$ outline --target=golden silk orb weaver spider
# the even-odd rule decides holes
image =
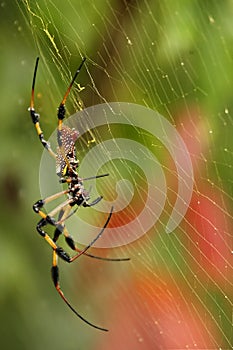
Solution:
[[[107,331],[107,329],[97,326],[87,320],[76,311],[65,296],[60,286],[59,278],[58,257],[66,262],[70,263],[74,261],[82,255],[97,259],[111,261],[126,261],[130,258],[106,258],[93,255],[87,252],[102,235],[110,220],[113,212],[113,206],[102,228],[96,237],[83,249],[79,249],[67,229],[65,222],[80,206],[85,207],[91,207],[97,204],[103,198],[101,196],[89,203],[90,198],[89,193],[84,187],[83,181],[108,176],[109,174],[98,175],[87,178],[80,178],[77,170],[79,163],[76,154],[75,143],[78,137],[78,131],[71,129],[63,124],[66,112],[65,103],[72,87],[86,59],[87,58],[83,58],[81,63],[74,75],[68,88],[58,108],[57,116],[58,120],[57,133],[57,141],[58,145],[56,153],[53,151],[48,141],[45,140],[39,121],[40,116],[36,111],[34,107],[34,90],[39,60],[39,56],[36,61],[33,77],[30,105],[29,110],[31,118],[42,145],[56,161],[56,172],[59,177],[59,182],[67,185],[67,189],[52,195],[46,198],[38,200],[33,206],[33,209],[41,218],[37,225],[37,232],[42,236],[52,249],[52,264],[51,273],[53,282],[56,289],[63,300],[74,313],[82,320],[89,325],[95,328],[103,331]],[[65,195],[67,200],[57,206],[47,214],[43,209],[46,204]],[[59,238],[63,233],[66,243],[76,254],[72,257],[62,248],[57,243]],[[54,227],[54,234],[52,239],[44,229],[45,225],[50,225]]]

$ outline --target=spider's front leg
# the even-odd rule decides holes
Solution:
[[[42,130],[40,126],[39,119],[40,115],[37,113],[33,107],[29,107],[30,114],[34,125],[35,125],[36,130],[39,137],[39,139],[44,148],[55,158],[56,158],[56,155],[51,148],[50,143],[44,139],[44,136]]]
[[[58,122],[58,144],[60,148],[62,146],[61,135],[62,126],[63,120],[65,117],[66,110],[65,105],[67,98],[74,83],[86,59],[84,56],[80,65],[75,73],[69,86],[58,108],[58,114],[57,112]]]
[[[39,57],[37,57],[36,63],[34,71],[32,86],[31,98],[29,110],[33,124],[35,125],[36,131],[39,137],[41,143],[53,157],[56,158],[56,155],[51,148],[51,147],[48,141],[45,140],[44,137],[39,121],[40,115],[35,111],[34,106],[34,93],[35,83],[38,65],[39,61]]]

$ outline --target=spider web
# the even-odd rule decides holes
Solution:
[[[233,343],[232,318],[232,193],[232,81],[232,2],[174,1],[155,2],[143,0],[139,1],[121,1],[96,3],[92,1],[67,1],[63,3],[55,1],[26,1],[19,3],[22,15],[28,25],[35,44],[36,52],[41,58],[36,88],[41,97],[36,103],[41,107],[41,126],[56,125],[56,108],[83,56],[87,57],[87,64],[79,76],[67,104],[69,114],[100,103],[123,102],[138,104],[159,112],[174,126],[186,144],[192,163],[194,175],[194,186],[188,210],[179,226],[169,235],[165,232],[165,226],[175,203],[178,185],[174,160],[161,141],[151,133],[135,126],[106,125],[88,130],[78,141],[78,155],[80,162],[91,149],[109,139],[116,143],[118,137],[133,140],[147,147],[157,158],[163,170],[167,186],[167,198],[160,218],[144,236],[132,243],[109,251],[95,250],[96,255],[121,256],[130,256],[131,263],[101,263],[94,261],[82,261],[81,282],[90,289],[85,305],[94,305],[95,319],[103,320],[111,331],[103,337],[87,329],[90,339],[85,341],[86,348],[107,349],[187,349],[231,348]],[[132,193],[132,202],[115,217],[112,227],[128,222],[143,209],[148,188],[144,169],[149,157],[146,153],[139,166],[124,158],[125,153],[121,149],[122,159],[109,160],[101,169],[102,173],[108,172],[112,175],[103,180],[98,180],[98,191],[110,202],[118,195],[116,183],[123,178],[127,180],[126,186],[121,189],[122,197],[127,191]],[[100,227],[106,215],[97,208],[76,212],[87,221],[98,222]],[[79,282],[77,280],[73,300],[79,291]],[[137,156],[137,148],[129,150]],[[92,123],[88,115],[85,123]],[[104,311],[99,300],[104,300]],[[104,144],[101,151],[107,153]],[[93,284],[99,290],[93,292]]]

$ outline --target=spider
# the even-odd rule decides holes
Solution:
[[[82,320],[89,325],[95,328],[103,331],[107,331],[107,329],[97,326],[87,320],[76,311],[67,299],[61,289],[59,281],[58,257],[66,262],[70,263],[74,261],[82,255],[97,259],[111,261],[126,261],[130,258],[104,258],[87,253],[88,249],[93,246],[96,241],[101,237],[111,218],[113,211],[112,207],[103,227],[95,238],[82,250],[77,247],[72,237],[68,231],[65,222],[80,206],[85,207],[91,207],[97,204],[102,199],[102,195],[89,203],[89,192],[84,188],[83,181],[106,176],[110,174],[105,174],[82,179],[78,174],[77,169],[79,165],[79,161],[76,156],[76,152],[75,143],[78,137],[78,132],[75,130],[63,125],[63,121],[66,113],[65,103],[72,87],[86,59],[87,58],[83,58],[81,63],[74,75],[68,88],[58,108],[57,117],[58,117],[57,136],[58,147],[56,153],[52,149],[48,141],[45,140],[39,121],[40,116],[36,111],[34,107],[34,91],[39,59],[37,56],[33,77],[30,104],[29,110],[32,121],[34,125],[40,141],[43,146],[56,161],[56,172],[59,177],[59,182],[67,185],[67,189],[52,195],[46,198],[38,200],[33,206],[33,209],[41,218],[36,227],[38,232],[50,246],[53,252],[51,273],[53,282],[56,289],[63,300],[74,313]],[[47,214],[42,210],[47,203],[65,195],[67,198],[63,203],[57,206]],[[78,253],[72,257],[62,248],[57,243],[58,239],[63,234],[66,242],[70,249]],[[45,225],[50,225],[54,227],[54,235],[52,239],[44,229]],[[76,210],[72,208],[76,206]],[[57,221],[55,218],[57,215]]]

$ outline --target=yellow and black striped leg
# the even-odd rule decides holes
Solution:
[[[56,213],[60,212],[66,209],[64,208],[70,207],[70,202],[72,202],[72,199],[67,199],[66,201],[59,205],[52,211],[48,214],[45,213],[41,210],[45,204],[67,193],[69,191],[68,190],[62,191],[43,200],[42,199],[36,202],[33,206],[34,211],[41,216],[42,219],[38,222],[37,227],[36,227],[38,232],[57,253],[61,258],[67,262],[71,262],[71,258],[70,257],[62,248],[57,246],[56,241],[51,238],[43,229],[47,224],[53,225],[54,227],[55,225],[58,230],[59,226],[56,221],[53,217]]]
[[[50,224],[54,226],[56,225],[56,223],[54,219],[48,215],[41,219],[37,225],[37,229],[38,233],[42,236],[53,249],[59,257],[63,259],[65,261],[70,263],[72,261],[71,258],[61,247],[57,246],[56,241],[55,243],[53,239],[41,228],[49,224]]]
[[[57,291],[63,300],[67,305],[75,314],[77,316],[83,321],[94,328],[95,328],[102,331],[108,331],[107,329],[97,326],[87,320],[76,311],[69,302],[66,298],[62,290],[61,289],[59,281],[59,269],[57,264],[58,262],[58,255],[55,249],[53,252],[53,262],[51,270],[52,279],[55,287]]]
[[[39,119],[40,115],[37,113],[36,113],[35,109],[30,107],[30,109],[29,109],[31,117],[36,129],[38,135],[41,143],[43,146],[50,154],[52,156],[55,158],[56,158],[56,155],[52,149],[49,142],[44,139],[44,136],[40,126]]]
[[[36,112],[34,108],[34,93],[35,83],[38,65],[39,61],[39,57],[37,57],[36,63],[34,71],[32,86],[31,98],[29,110],[32,120],[33,124],[34,124],[41,143],[42,143],[43,147],[45,147],[51,155],[55,158],[56,158],[56,155],[51,148],[51,147],[48,141],[45,140],[44,137],[39,121],[40,115],[37,113]]]
[[[37,227],[38,232],[56,252],[58,256],[68,263],[72,262],[87,251],[101,236],[109,222],[113,211],[113,207],[112,207],[106,222],[101,230],[94,240],[82,250],[77,250],[80,252],[73,257],[70,257],[69,254],[64,251],[61,247],[57,246],[56,242],[62,230],[64,233],[67,244],[72,248],[70,249],[76,250],[74,242],[71,236],[69,235],[65,225],[61,225],[62,220],[56,221],[52,216],[60,210],[60,217],[62,211],[65,218],[68,216],[71,209],[69,203],[72,199],[68,200],[57,207],[51,212],[47,215],[38,208],[36,212],[43,218],[38,222]],[[56,227],[53,240],[42,228],[48,224]]]

